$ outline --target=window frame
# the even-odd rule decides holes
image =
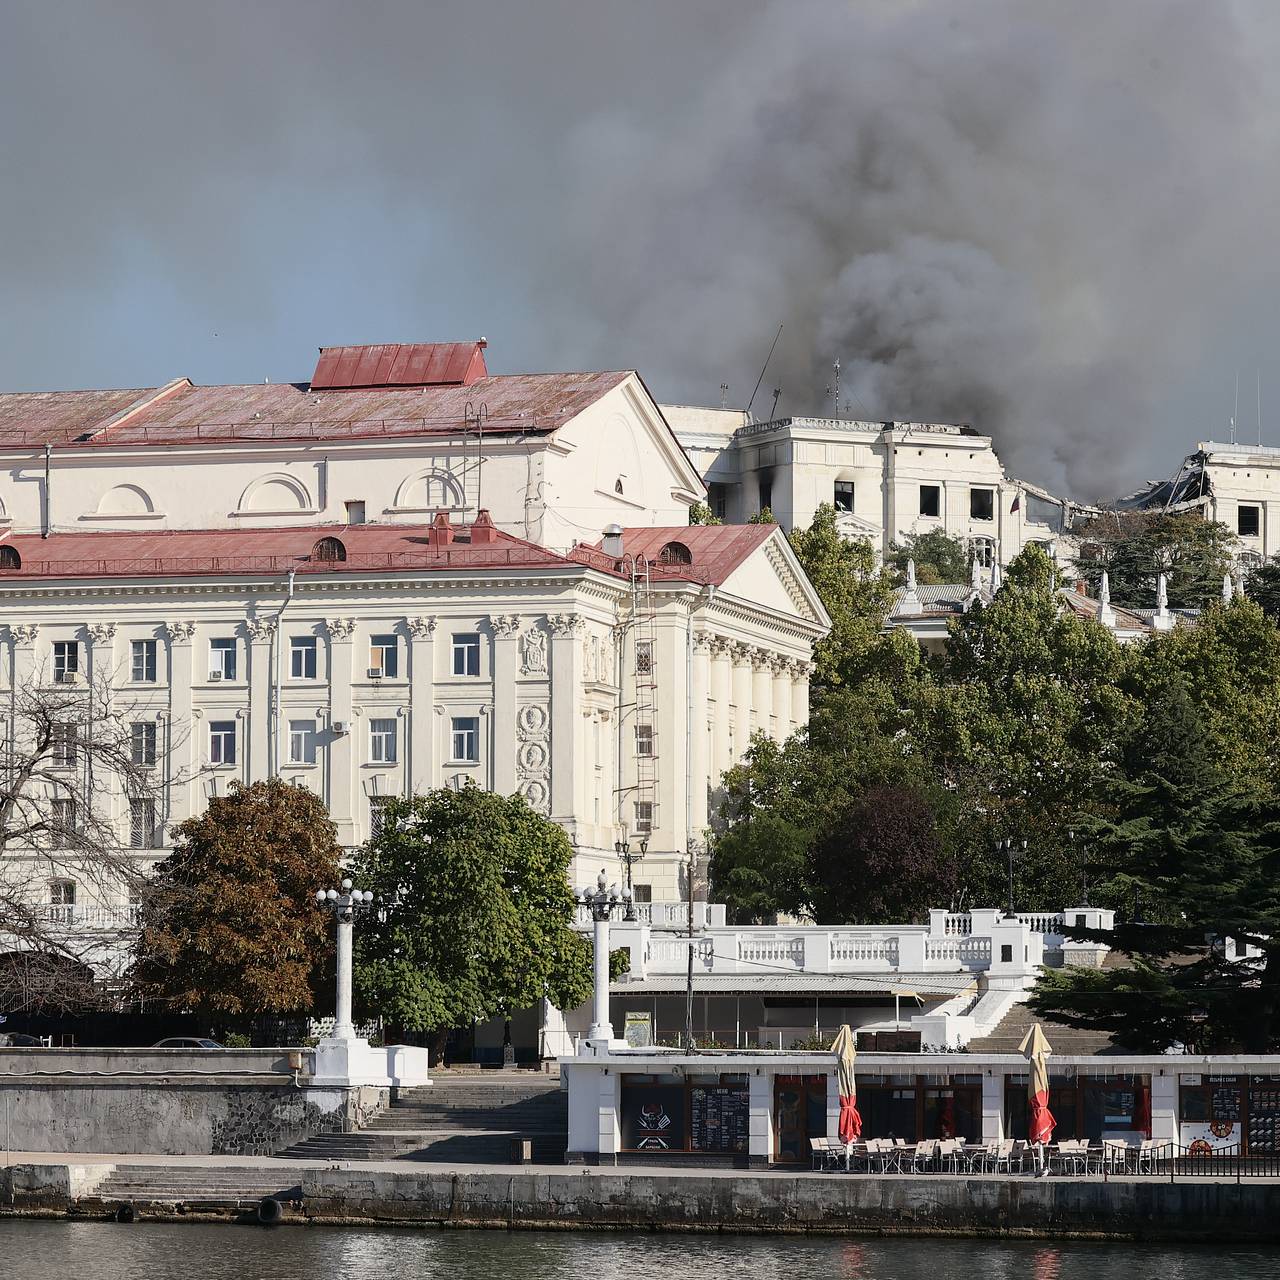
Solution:
[[[971,521],[994,522],[996,515],[996,492],[995,488],[969,487],[969,517]],[[987,514],[977,514],[975,500],[985,498],[989,507]]]
[[[50,801],[52,815],[67,814],[70,820],[65,820],[60,816],[51,816],[50,822],[51,834],[64,837],[76,837],[81,834],[80,811],[75,797],[71,795],[54,795]],[[68,847],[64,844],[58,847]]]
[[[399,637],[393,632],[371,635],[369,642],[369,670],[380,669],[382,679],[398,679]]]
[[[1261,536],[1262,520],[1262,508],[1260,504],[1246,503],[1237,505],[1237,536],[1255,538]],[[1245,512],[1251,513],[1253,526],[1251,530],[1245,531],[1243,517]]]
[[[290,636],[290,680],[318,680],[319,665],[318,660],[318,637],[312,636]]]
[[[236,637],[211,637],[209,641],[209,672],[219,671],[223,683],[237,680],[239,643]]]
[[[237,762],[237,737],[235,720],[209,721],[209,757],[211,765],[234,766]],[[229,756],[227,752],[228,744],[230,748]]]
[[[66,674],[78,674],[80,669],[79,662],[79,655],[80,643],[77,639],[70,640],[54,640],[52,648],[54,678],[56,683]]]
[[[638,835],[649,836],[654,831],[656,824],[656,802],[637,800],[633,802],[633,816],[634,824],[633,829]],[[642,814],[642,810],[647,810],[647,815]]]
[[[157,761],[158,735],[157,722],[149,720],[132,721],[130,725],[131,763],[136,767],[154,767]]]
[[[398,763],[398,725],[395,717],[378,717],[369,719],[369,762],[373,764],[384,764],[390,765]]]
[[[157,836],[160,830],[158,808],[155,799],[148,797],[131,797],[130,802],[130,849],[145,849],[157,847]],[[140,827],[139,823],[140,811],[145,820]]]
[[[853,514],[855,499],[855,483],[850,480],[834,480],[833,485],[833,505],[836,513]],[[842,490],[847,490],[847,505],[841,505]]]
[[[450,764],[478,764],[480,760],[480,716],[451,716],[450,721]],[[459,742],[465,743],[470,734],[471,753],[459,752]]]
[[[451,634],[451,669],[454,677],[467,678],[478,678],[481,674],[481,639],[478,631]],[[474,670],[466,669],[474,665]]]
[[[78,732],[79,724],[74,721],[58,721],[51,726],[50,746],[52,757],[52,767],[58,769],[73,769],[77,765],[79,737]]]
[[[637,723],[634,727],[635,753],[637,758],[651,758],[656,754],[655,749],[656,730],[654,725]],[[647,748],[642,747],[643,743]]]
[[[918,514],[921,518],[932,519],[941,519],[942,504],[941,500],[942,486],[938,484],[927,484],[923,483],[919,485],[918,504]],[[932,510],[927,509],[926,494],[932,498]]]
[[[317,726],[315,718],[302,718],[288,720],[288,764],[299,765],[309,766],[317,763]]]
[[[158,642],[153,638],[148,638],[131,640],[131,683],[158,683]]]

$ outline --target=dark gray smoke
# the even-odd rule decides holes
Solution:
[[[1167,473],[1197,438],[1223,434],[1237,367],[1247,388],[1280,337],[1275,306],[1280,5],[1192,0],[953,0],[604,3],[224,3],[202,6],[128,0],[114,5],[10,4],[0,54],[0,249],[6,305],[0,313],[0,385],[10,388],[160,382],[182,371],[201,380],[305,377],[319,343],[489,335],[494,369],[637,365],[658,397],[715,404],[722,380],[744,402],[779,321],[785,331],[755,410],[782,385],[781,412],[829,412],[832,361],[842,360],[842,407],[859,416],[965,420],[993,434],[1012,471],[1081,496],[1113,494],[1146,474]]]

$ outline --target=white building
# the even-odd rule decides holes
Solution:
[[[707,485],[712,512],[728,521],[743,521],[767,507],[785,530],[809,525],[820,503],[835,506],[839,526],[848,536],[868,538],[882,556],[909,536],[940,530],[964,543],[984,568],[1011,562],[1026,545],[1037,542],[1062,557],[1071,555],[1070,531],[1074,515],[1083,509],[1006,474],[989,438],[964,425],[792,417],[751,423],[743,412],[667,405],[662,409]]]
[[[229,783],[283,775],[318,792],[348,846],[368,838],[382,798],[470,780],[503,793],[517,792],[564,826],[575,846],[578,884],[617,864],[616,840],[648,841],[636,888],[656,901],[680,897],[680,862],[705,830],[717,780],[759,730],[782,737],[806,722],[811,649],[829,622],[783,535],[774,526],[688,528],[687,507],[703,495],[701,482],[636,373],[485,376],[482,343],[325,350],[310,383],[197,388],[182,378],[160,389],[0,395],[0,705],[9,705],[7,740],[21,738],[8,692],[49,683],[111,688],[119,713],[154,728],[138,735],[167,777],[157,811],[139,814],[123,794],[110,798],[120,838],[146,858],[162,856],[172,828]],[[77,885],[31,884],[61,926],[128,924],[129,903],[77,896]]]

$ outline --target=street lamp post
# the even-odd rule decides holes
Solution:
[[[373,892],[354,889],[351,879],[342,879],[340,889],[317,890],[315,896],[316,905],[333,909],[336,918],[337,942],[337,961],[335,1023],[332,1039],[353,1041],[356,1037],[352,1017],[352,965],[353,921],[356,910],[371,905],[374,899]]]
[[[684,1042],[686,1051],[692,1052],[694,1048],[693,992],[694,889],[698,858],[698,847],[696,841],[689,839],[687,856],[683,863],[687,870],[687,887],[688,891],[687,914],[688,948],[686,984],[686,1000]]]
[[[629,841],[625,837],[615,842],[615,851],[623,864],[625,874],[624,887],[627,895],[627,902],[624,918],[625,922],[635,922],[637,918],[634,903],[634,888],[632,880],[632,870],[633,864],[642,860],[647,853],[648,841],[646,837],[640,841],[638,852],[632,852]]]
[[[585,889],[578,900],[591,911],[594,924],[593,937],[593,1016],[588,1035],[590,1041],[608,1041],[613,1038],[609,1009],[610,960],[610,920],[615,909],[620,905],[630,909],[631,897],[629,888],[619,893],[617,884],[608,885],[606,874],[603,868],[599,874],[595,891]]]
[[[1025,855],[1027,848],[1027,840],[1023,839],[1017,846],[1012,837],[1007,837],[1002,840],[996,840],[996,848],[997,854],[1002,852],[1007,856],[1008,876],[1008,893],[1009,897],[1008,914],[1011,918],[1015,915],[1014,894],[1014,868],[1015,858]]]

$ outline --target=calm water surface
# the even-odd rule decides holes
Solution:
[[[572,1234],[325,1228],[264,1228],[229,1226],[38,1222],[0,1221],[0,1253],[4,1275],[26,1280],[356,1280],[407,1277],[448,1280],[687,1280],[750,1275],[755,1280],[941,1280],[952,1276],[966,1280],[1210,1280],[1248,1280],[1280,1277],[1280,1251],[1262,1249],[1082,1244],[997,1243],[945,1240],[848,1240],[791,1238],[660,1236],[644,1234]]]

